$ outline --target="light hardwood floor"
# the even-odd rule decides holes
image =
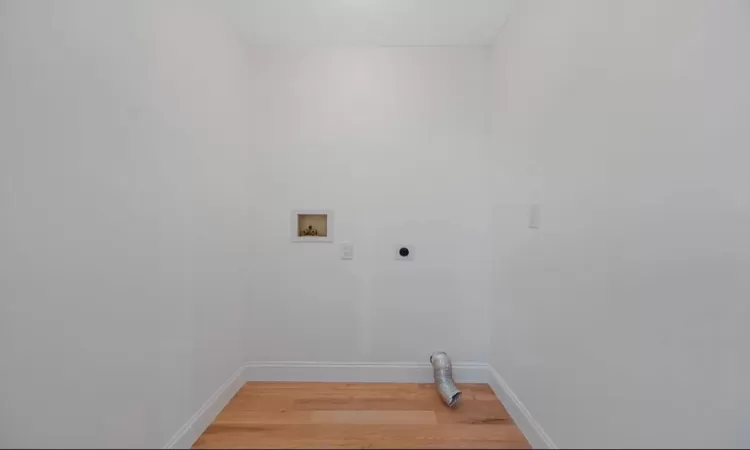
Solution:
[[[214,448],[489,448],[531,448],[487,384],[460,384],[463,395],[459,406],[452,410],[442,403],[433,384],[381,383],[267,383],[251,382],[245,384],[192,447],[197,449]]]

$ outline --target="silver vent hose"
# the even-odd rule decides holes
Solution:
[[[437,390],[445,403],[450,407],[454,407],[460,399],[461,393],[455,385],[452,375],[452,368],[450,359],[445,352],[436,352],[431,355],[430,360],[434,370],[434,379]]]

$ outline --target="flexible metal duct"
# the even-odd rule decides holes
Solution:
[[[452,368],[450,359],[445,352],[436,352],[431,355],[430,360],[434,370],[434,378],[436,387],[444,402],[450,407],[454,407],[460,399],[461,393],[455,385],[452,375]]]

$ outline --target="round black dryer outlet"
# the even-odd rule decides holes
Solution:
[[[405,261],[410,261],[414,259],[415,255],[415,251],[414,247],[410,245],[405,245],[399,244],[394,246],[393,251],[393,255],[396,260]]]

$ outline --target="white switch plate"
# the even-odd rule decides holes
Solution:
[[[534,229],[538,229],[540,225],[540,204],[532,204],[529,209],[529,228]]]
[[[345,260],[349,260],[353,259],[353,244],[349,242],[344,242],[340,243],[340,259]]]

